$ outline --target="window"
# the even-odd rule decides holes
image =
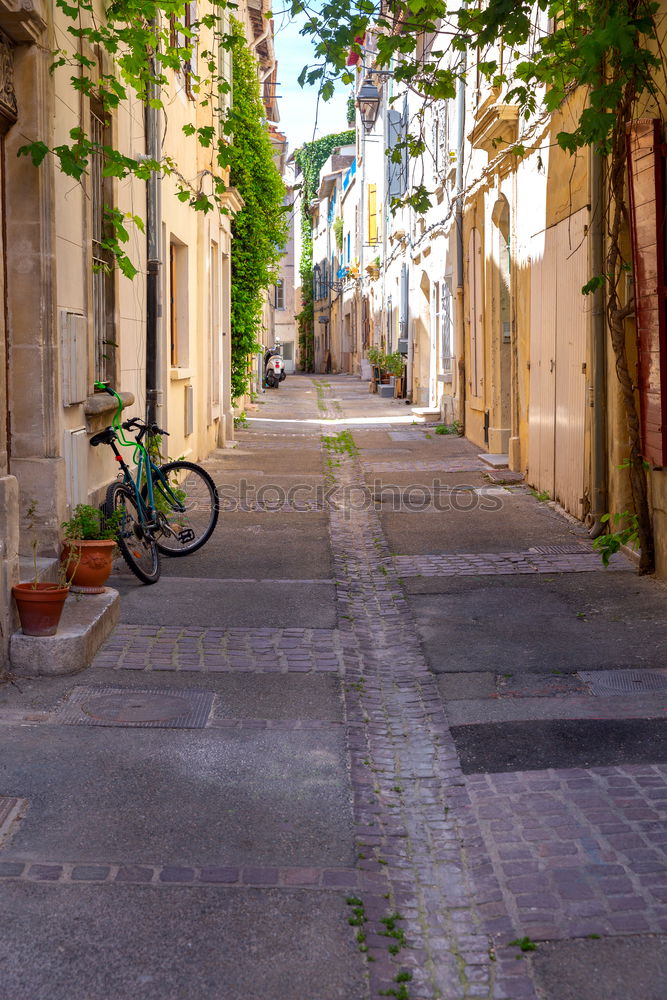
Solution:
[[[275,288],[275,310],[285,310],[285,303],[284,284],[283,279],[279,279],[276,283]]]
[[[169,267],[170,330],[170,358],[172,367],[188,368],[189,355],[188,324],[188,251],[186,246],[172,237],[170,244]]]
[[[484,363],[483,318],[484,305],[481,242],[479,231],[474,228],[470,232],[468,258],[469,304],[469,310],[471,373],[470,383],[472,395],[478,397],[482,397],[484,377],[483,367]]]
[[[197,28],[197,7],[196,0],[185,3],[182,22],[178,20],[177,15],[173,14],[170,17],[170,43],[173,47],[190,48],[190,57],[184,61],[183,66],[184,81],[186,94],[190,100],[194,100],[195,96],[192,87],[192,76],[197,74],[197,40],[196,35],[190,35],[190,31]],[[182,25],[187,29],[187,33],[178,30]]]
[[[452,289],[451,278],[447,277],[441,286],[440,317],[441,370],[445,376],[445,381],[451,381],[453,376],[452,333],[453,320],[452,299]]]
[[[220,361],[221,347],[220,306],[220,257],[218,244],[212,240],[210,252],[210,303],[209,307],[210,327],[210,400],[213,417],[216,416],[220,401],[220,386],[221,380]]]
[[[378,242],[377,206],[376,184],[368,184],[368,240],[369,244],[374,244]]]
[[[108,227],[105,218],[105,207],[111,208],[113,204],[112,178],[103,177],[104,154],[101,147],[111,145],[110,123],[99,102],[91,101],[90,124],[90,140],[100,148],[91,155],[90,172],[92,295],[92,306],[94,349],[94,380],[115,383],[116,353],[114,275],[111,253],[103,246]]]

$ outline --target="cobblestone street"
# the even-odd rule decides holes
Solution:
[[[87,671],[76,676],[26,681],[0,688],[1,795],[0,890],[6,928],[1,949],[1,1000],[342,1000],[663,1000],[667,993],[667,668],[667,593],[660,583],[639,577],[622,553],[604,570],[582,527],[508,474],[506,484],[463,438],[434,434],[400,401],[380,399],[355,377],[289,377],[277,392],[267,392],[238,436],[238,448],[218,451],[207,464],[221,491],[266,490],[247,504],[229,504],[210,543],[188,559],[164,560],[160,582],[144,588],[119,564],[111,582],[121,593],[121,622]],[[96,714],[95,697],[121,698],[117,719]],[[468,499],[444,510],[429,500],[442,493]],[[304,503],[284,499],[303,488]],[[123,704],[135,697],[136,718]]]

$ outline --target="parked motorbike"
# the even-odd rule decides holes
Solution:
[[[265,382],[268,388],[277,388],[280,382],[284,380],[286,376],[283,359],[279,352],[274,348],[266,351],[264,356],[265,374]]]

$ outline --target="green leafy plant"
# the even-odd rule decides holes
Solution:
[[[115,539],[122,521],[123,512],[119,509],[107,516],[97,507],[85,504],[77,504],[74,509],[71,518],[65,521],[61,525],[65,539],[69,541],[96,540],[111,540]]]
[[[529,936],[523,936],[508,943],[508,947],[518,947],[523,953],[537,950],[537,944]]]
[[[333,230],[336,246],[338,251],[341,252],[343,247],[343,220],[341,216],[339,216],[334,219],[333,226]]]
[[[625,511],[612,517],[608,512],[602,516],[601,521],[609,526],[613,523],[614,526],[621,525],[618,529],[599,536],[592,543],[594,550],[600,553],[604,567],[608,567],[611,556],[619,551],[623,545],[638,549],[640,542],[640,536],[638,518],[636,514]]]
[[[404,358],[399,352],[395,352],[387,355],[384,359],[383,370],[396,377],[401,377],[404,370]]]
[[[371,365],[378,367],[383,370],[386,358],[385,352],[378,347],[375,346],[368,349],[367,354],[367,358]]]
[[[549,491],[543,491],[531,490],[531,494],[538,502],[542,503],[549,502],[551,498]]]
[[[234,417],[234,427],[237,429],[247,428],[248,424],[248,419],[245,411],[242,411]]]

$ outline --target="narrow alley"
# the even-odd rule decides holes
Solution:
[[[535,496],[515,474],[489,468],[464,438],[437,434],[400,401],[372,397],[357,377],[302,377],[264,394],[234,449],[220,449],[208,463],[223,498],[219,525],[207,546],[187,559],[163,560],[163,578],[146,588],[119,565],[111,584],[121,592],[121,622],[90,668],[79,676],[22,680],[0,689],[0,756],[5,809],[0,865],[3,932],[0,996],[18,1000],[122,1000],[131,996],[160,1000],[374,1000],[387,995],[415,1000],[527,1000],[540,997],[660,1000],[667,992],[665,943],[650,936],[667,931],[665,677],[666,597],[663,585],[637,576],[621,554],[604,570],[580,525]]]

